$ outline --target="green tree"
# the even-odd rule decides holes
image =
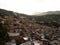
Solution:
[[[0,24],[0,45],[4,45],[7,40],[8,42],[8,35],[7,31],[8,31],[7,27],[5,26],[1,23]]]

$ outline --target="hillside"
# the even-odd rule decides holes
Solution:
[[[53,21],[59,21],[60,17],[60,11],[51,12],[53,11],[49,12],[45,12],[41,14],[35,14],[38,15],[38,16],[32,16],[20,13],[12,12],[14,11],[9,11],[2,9],[0,9],[0,16],[3,15],[3,16],[7,15],[10,16],[8,15],[14,16],[18,18],[22,17],[20,16],[27,17],[29,19],[35,18],[37,21],[46,21],[44,22]],[[39,15],[40,15],[41,16],[39,16]]]
[[[60,24],[58,24],[60,21],[60,11],[56,11],[52,12],[54,11],[46,12],[45,12],[41,14],[36,14],[36,16],[32,16],[24,14],[11,11],[3,10],[5,9],[0,9],[0,16],[7,16],[5,15],[10,16],[8,15],[13,16],[17,18],[23,17],[21,16],[28,18],[26,19],[32,20],[34,18],[38,23],[42,22],[51,24],[52,22],[57,23],[55,24],[60,26]]]
[[[36,16],[33,15],[32,17],[33,17],[38,21],[36,22],[40,22],[38,23],[42,22],[47,25],[47,24],[51,26],[52,25],[59,27],[58,26],[60,27],[60,11],[52,11],[50,12],[45,12],[41,14],[36,14]]]
[[[1,9],[0,10],[0,43],[1,45],[5,45],[5,43],[9,43],[10,42],[14,39],[16,42],[14,42],[18,45],[23,44],[24,43],[32,40],[33,41],[33,39],[36,40],[42,40],[42,43],[44,40],[42,39],[47,39],[45,41],[47,40],[49,43],[49,44],[55,40],[56,38],[59,43],[58,39],[59,41],[60,39],[60,15],[58,14],[47,14],[40,16],[29,16],[25,14],[17,13],[18,12],[9,11]],[[29,40],[24,40],[24,37],[27,37],[28,39]],[[42,37],[43,35],[43,38]],[[43,43],[43,44],[44,44],[45,43]],[[31,40],[30,40],[30,39],[31,39]]]

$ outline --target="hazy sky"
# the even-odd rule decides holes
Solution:
[[[0,8],[10,10],[21,13],[29,14],[29,15],[36,12],[40,12],[53,11],[60,10],[60,0],[0,0]]]

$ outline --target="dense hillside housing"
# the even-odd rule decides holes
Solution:
[[[1,15],[2,14],[4,13],[2,13],[0,14],[1,16],[0,17],[0,24],[2,24],[2,25],[7,27],[8,31],[7,30],[8,35],[7,39],[8,37],[9,39],[10,40],[6,41],[5,42],[6,45],[8,44],[13,45],[11,44],[15,45],[14,44],[20,45],[21,44],[22,45],[27,43],[28,42],[32,43],[29,45],[35,44],[34,40],[35,42],[36,40],[36,43],[43,45],[52,45],[56,44],[59,45],[60,43],[60,26],[57,27],[52,24],[51,22],[47,22],[47,23],[41,20],[42,21],[37,21],[35,17],[30,19],[30,18],[25,17],[27,16],[21,16],[20,14],[20,17],[18,17],[11,15],[7,15],[5,14],[6,15]],[[55,22],[57,23],[55,24],[60,24],[60,19],[56,22],[57,21],[52,21]],[[10,11],[10,13],[11,13],[11,12]],[[0,30],[0,32],[1,32],[1,31]],[[3,31],[2,32],[3,34]]]

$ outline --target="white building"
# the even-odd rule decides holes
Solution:
[[[17,33],[8,32],[9,36],[19,36],[19,33],[15,32]]]

